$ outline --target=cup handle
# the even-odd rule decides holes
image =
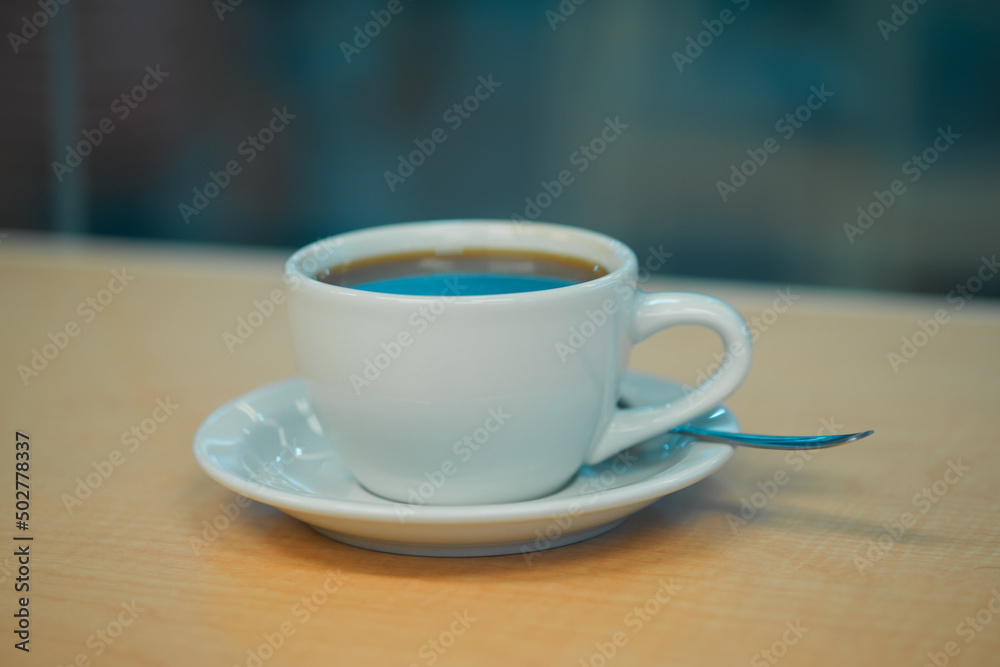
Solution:
[[[749,372],[752,355],[752,342],[745,321],[736,310],[721,300],[702,294],[683,292],[667,292],[649,293],[637,292],[629,329],[630,338],[637,343],[662,330],[676,325],[697,325],[712,329],[721,337],[724,347],[723,360],[719,369],[697,387],[685,390],[685,396],[669,404],[617,410],[603,436],[591,449],[584,462],[589,465],[597,463],[629,447],[688,422],[718,405],[737,389]]]

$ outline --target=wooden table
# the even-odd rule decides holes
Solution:
[[[296,372],[283,313],[277,312],[230,352],[222,336],[279,284],[281,254],[157,245],[76,244],[12,232],[0,244],[3,318],[2,540],[3,665],[623,665],[925,665],[1000,665],[1000,408],[1000,307],[978,297],[958,304],[935,298],[847,293],[795,287],[671,281],[669,287],[707,291],[732,301],[758,330],[753,372],[729,403],[747,431],[796,434],[876,428],[873,439],[805,457],[743,449],[715,476],[654,504],[602,538],[540,554],[528,565],[522,556],[440,559],[380,554],[336,543],[268,506],[251,503],[219,535],[197,550],[190,541],[238,498],[202,473],[191,452],[192,435],[211,409],[242,392]],[[635,350],[633,367],[692,381],[719,348],[713,337],[697,329],[664,332]],[[30,436],[30,522],[26,532],[14,528],[17,431]],[[14,648],[21,595],[29,596],[30,654]],[[15,593],[18,547],[30,545],[30,593]],[[37,375],[19,373],[37,350],[52,357]],[[912,359],[902,356],[902,338],[915,339]],[[927,325],[939,309],[949,320]]]

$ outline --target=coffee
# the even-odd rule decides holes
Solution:
[[[455,251],[439,251],[429,250],[371,257],[330,267],[316,275],[316,279],[329,284],[382,293],[435,296],[444,294],[470,296],[516,293],[552,289],[589,281],[607,275],[608,271],[601,265],[578,258],[542,252],[479,248],[466,248]]]

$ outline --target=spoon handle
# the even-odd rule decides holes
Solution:
[[[743,446],[766,449],[803,450],[825,448],[847,443],[864,438],[874,433],[873,430],[857,433],[841,435],[821,436],[775,436],[725,432],[684,426],[673,429],[671,432],[694,436],[698,438]]]

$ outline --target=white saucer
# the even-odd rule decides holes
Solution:
[[[721,468],[734,452],[730,445],[696,441],[686,436],[668,435],[648,441],[598,465],[584,467],[568,485],[552,495],[531,501],[503,504],[458,506],[404,505],[372,494],[356,481],[324,435],[299,378],[291,378],[253,390],[221,406],[204,421],[194,437],[194,455],[207,474],[222,485],[249,498],[273,506],[306,523],[324,535],[348,544],[384,552],[425,556],[479,556],[524,553],[571,544],[604,533],[663,496],[693,484]],[[623,398],[632,406],[671,402],[683,394],[675,381],[629,373],[622,387]],[[734,415],[722,407],[692,423],[695,427],[734,431],[739,427]]]

